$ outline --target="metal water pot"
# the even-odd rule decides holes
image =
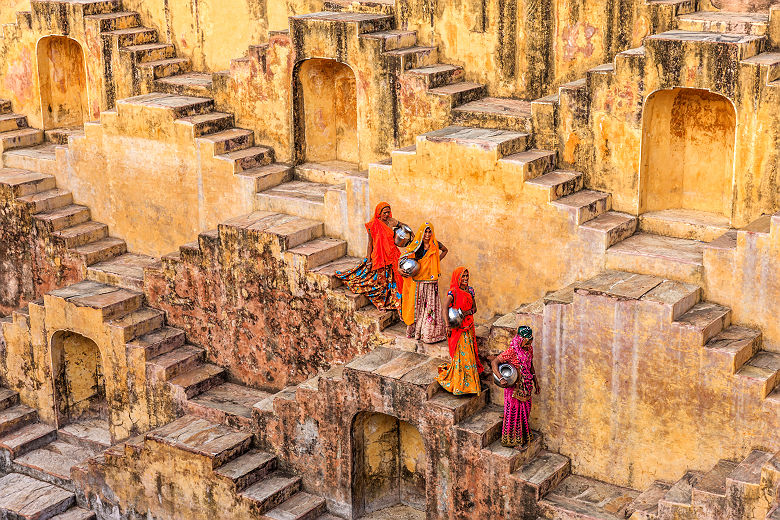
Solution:
[[[518,378],[518,374],[516,368],[512,365],[508,363],[503,363],[498,366],[498,372],[493,374],[494,380],[497,385],[503,387],[509,387],[514,386]],[[500,382],[500,377],[503,377],[507,383],[502,385]]]
[[[448,322],[451,327],[458,327],[462,324],[465,317],[461,309],[450,307],[447,312]]]
[[[397,247],[407,247],[411,242],[414,236],[412,230],[408,225],[401,224],[394,229],[394,241]]]
[[[409,278],[415,276],[420,272],[421,268],[420,264],[412,256],[404,255],[399,260],[399,270],[402,276]]]

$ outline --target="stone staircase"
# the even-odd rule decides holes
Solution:
[[[96,455],[110,445],[110,436],[102,421],[85,421],[69,424],[59,430],[39,421],[37,411],[19,403],[19,394],[0,386],[0,473],[5,474],[0,479],[0,516],[14,518],[36,518],[42,520],[90,520],[95,518],[95,514],[77,506],[71,472],[73,467]]]

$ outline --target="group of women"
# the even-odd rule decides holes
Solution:
[[[429,344],[447,340],[451,361],[440,366],[437,380],[444,389],[456,395],[479,394],[481,390],[479,374],[483,372],[478,353],[473,315],[477,312],[475,292],[469,284],[469,271],[464,267],[457,267],[452,274],[446,304],[442,306],[438,288],[441,275],[441,261],[448,255],[448,249],[436,239],[434,227],[429,221],[422,224],[403,254],[416,259],[420,268],[416,275],[405,279],[398,270],[402,253],[395,244],[394,229],[402,224],[393,218],[390,205],[381,201],[376,207],[373,219],[365,225],[369,237],[366,257],[357,267],[336,274],[353,292],[366,295],[377,308],[384,310],[398,310],[405,324],[407,336]],[[530,392],[531,386],[540,393],[534,370],[531,329],[520,327],[509,349],[492,361],[493,372],[498,374],[498,362],[508,363],[515,367],[519,376],[517,385],[505,388],[504,428],[502,434],[502,444],[523,449],[527,447],[530,437],[528,418],[531,403]],[[447,313],[450,308],[460,309],[464,318],[459,325],[448,327]]]

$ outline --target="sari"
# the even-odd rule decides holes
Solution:
[[[533,347],[530,343],[527,350],[522,347],[523,338],[516,334],[511,342],[511,347],[497,357],[499,363],[510,363],[518,370],[518,380],[516,386],[504,389],[504,414],[501,440],[501,444],[506,447],[512,447],[525,446],[532,438],[529,420],[531,410],[533,386],[533,374],[532,370],[533,354]]]
[[[400,252],[394,242],[394,234],[392,229],[379,218],[383,209],[390,206],[385,202],[381,202],[376,206],[373,219],[364,225],[372,240],[372,251],[371,258],[366,258],[354,268],[347,271],[338,271],[334,274],[353,292],[357,294],[364,294],[378,308],[384,310],[401,309],[401,300],[403,285],[403,280],[398,270],[398,260],[400,256]]]
[[[426,343],[435,343],[446,339],[446,325],[444,321],[438,289],[438,281],[440,277],[440,251],[434,228],[431,223],[425,222],[418,230],[412,243],[407,247],[406,254],[416,258],[421,268],[419,273],[410,280],[406,280],[403,287],[402,306],[402,317],[407,326],[407,336],[419,339]],[[429,249],[420,256],[424,245],[423,238],[426,229],[431,229],[431,235]]]
[[[438,369],[439,374],[436,379],[444,389],[456,395],[460,395],[481,392],[479,374],[484,370],[479,360],[473,316],[469,314],[460,326],[452,329],[448,342],[450,355],[453,360],[449,363],[440,365]],[[465,268],[459,266],[452,275],[449,294],[453,297],[452,307],[464,310],[472,310],[475,296],[472,286],[465,290],[459,288],[460,280]]]

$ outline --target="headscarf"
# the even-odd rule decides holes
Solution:
[[[380,215],[384,208],[389,207],[388,202],[379,202],[375,208],[374,214],[374,218],[364,225],[371,236],[372,244],[372,255],[370,259],[372,270],[377,270],[389,265],[391,266],[395,275],[395,281],[399,292],[401,292],[403,285],[403,280],[398,269],[398,260],[400,256],[400,252],[394,242],[394,234],[392,229],[384,222],[380,219]]]
[[[474,353],[478,371],[482,372],[483,368],[480,362],[476,340],[475,329],[473,315],[467,315],[460,326],[452,329],[448,342],[449,349],[451,357],[454,357],[458,343],[463,333],[471,334],[474,346]],[[470,291],[459,288],[462,274],[468,270],[463,266],[459,266],[452,274],[450,286],[450,293],[453,297],[453,302],[452,307],[465,311],[473,309],[473,298]]]
[[[428,227],[431,231],[431,236],[428,249],[423,257],[418,260],[421,268],[419,273],[413,277],[413,281],[438,281],[440,274],[440,252],[433,225],[428,221],[419,227],[414,239],[407,248],[405,253],[413,257],[417,249],[424,246],[423,240],[424,232]],[[415,323],[416,289],[417,283],[404,283],[402,301],[402,315],[403,321],[408,325]]]

